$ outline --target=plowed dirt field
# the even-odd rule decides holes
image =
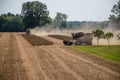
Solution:
[[[72,49],[68,47],[63,45],[61,40],[55,38],[49,37],[40,37],[53,42],[53,45],[49,45],[35,46],[31,45],[24,37],[16,33],[2,33],[2,35],[0,38],[0,80],[120,80],[120,64],[116,63],[106,60],[95,57]]]

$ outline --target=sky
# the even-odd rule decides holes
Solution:
[[[103,21],[108,20],[109,15],[112,14],[111,11],[112,8],[114,4],[115,4],[120,0],[36,0],[46,4],[49,11],[50,11],[50,15],[48,15],[52,18],[54,18],[55,17],[57,12],[59,12],[64,13],[68,15],[68,21]],[[35,0],[0,0],[0,14],[3,14],[9,12],[16,14],[20,14],[21,12],[22,7],[22,3],[24,3],[28,1],[37,1]]]

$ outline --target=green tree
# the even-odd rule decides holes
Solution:
[[[38,1],[32,1],[34,2],[29,2],[23,3],[22,8],[23,23],[25,25],[26,29],[28,28],[32,28],[36,26],[42,26],[48,23],[51,23],[51,18],[49,16],[49,11],[47,10],[47,6],[44,4]]]
[[[24,31],[24,28],[22,24],[23,24],[22,21],[22,17],[19,15],[15,15],[11,13],[6,13],[8,14],[4,14],[0,15],[0,31],[3,32],[13,32]]]
[[[96,29],[97,30],[93,30],[92,33],[94,36],[95,38],[96,36],[97,42],[98,47],[99,45],[99,41],[102,37],[103,39],[104,33],[102,30]]]
[[[2,26],[2,25],[6,23],[6,21],[1,15],[0,18],[0,30]]]
[[[117,4],[114,5],[111,11],[113,13],[112,16],[111,14],[109,18],[111,23],[113,23],[113,27],[114,26],[118,29],[120,29],[120,0],[119,0]]]
[[[106,32],[108,33],[104,34],[104,38],[106,38],[108,42],[109,48],[110,46],[110,39],[113,38],[114,34],[111,32]]]
[[[67,18],[68,16],[65,14],[59,12],[58,11],[54,20],[54,24],[55,28],[59,28],[62,29],[67,27],[67,22],[66,24]]]

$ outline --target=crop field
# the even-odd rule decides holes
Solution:
[[[34,46],[38,45],[36,46],[41,45],[52,45],[54,43],[52,42],[51,42],[42,38],[39,37],[34,35],[26,35],[22,34],[23,37],[27,40]]]
[[[16,46],[17,44],[16,40],[15,35],[6,33],[7,34],[5,34],[1,37],[0,44],[0,80],[19,80],[17,79],[21,80],[25,80],[27,79],[26,76],[25,71],[22,65],[21,67],[22,62],[23,64],[23,59],[22,61],[21,57],[18,47]]]
[[[61,35],[48,35],[48,36],[56,38],[62,40],[67,40],[68,41],[72,39],[72,37]]]
[[[90,55],[70,47],[64,46],[62,42],[62,39],[55,38],[47,36],[37,36],[29,35],[29,36],[19,33],[2,33],[2,35],[0,38],[0,80],[120,80],[120,65],[118,62],[114,62],[110,60]],[[36,45],[38,46],[33,46]]]

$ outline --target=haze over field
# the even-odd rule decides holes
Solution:
[[[83,32],[86,33],[90,33],[95,29],[66,29],[62,30],[53,28],[51,26],[45,25],[47,26],[41,27],[42,28],[37,27],[33,29],[30,29],[32,35],[43,36],[52,35],[56,35],[54,34],[58,35],[62,35],[71,36],[72,37],[71,33]],[[105,33],[108,32],[112,32],[114,35],[113,39],[112,37],[111,40],[111,45],[120,45],[120,39],[119,41],[116,35],[120,32],[120,30],[115,30],[109,27],[110,28],[107,28],[103,30]],[[100,45],[108,45],[108,41],[105,39],[100,39]],[[97,45],[96,37],[95,39],[94,37],[92,43],[93,41],[93,45]]]

